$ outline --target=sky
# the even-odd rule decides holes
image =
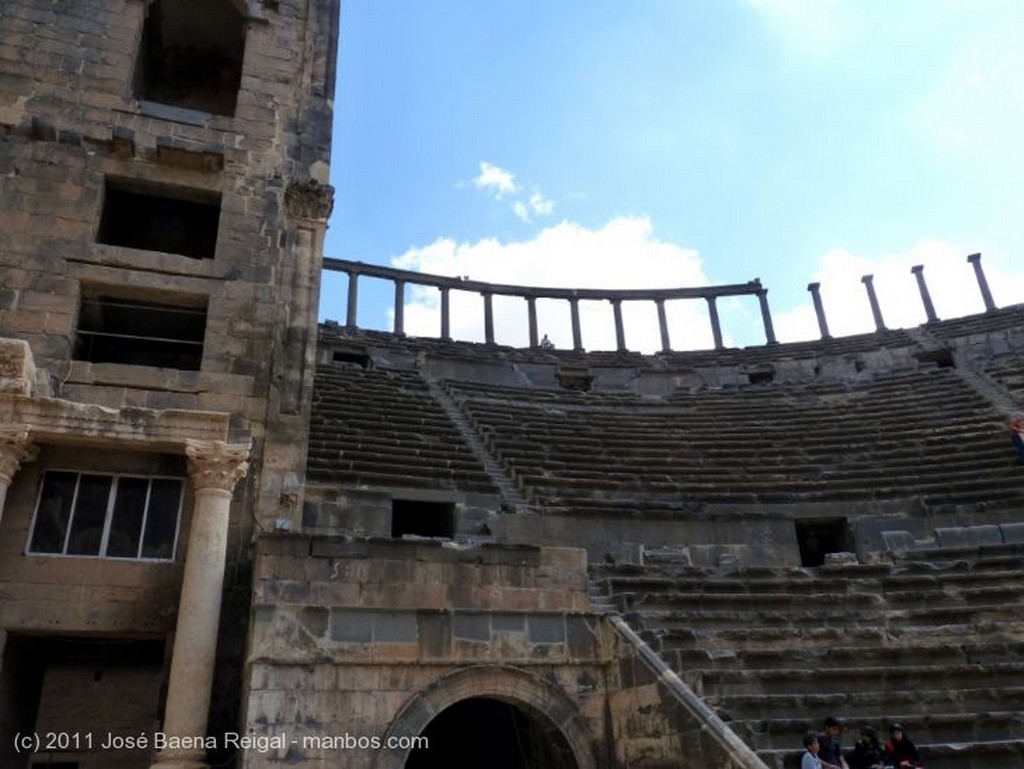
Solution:
[[[343,0],[332,159],[335,200],[324,255],[484,281],[548,287],[641,288],[717,285],[762,280],[780,342],[819,337],[807,283],[818,282],[832,335],[869,332],[875,328],[861,276],[872,273],[885,322],[891,328],[914,326],[927,319],[910,268],[921,263],[939,318],[958,317],[985,309],[967,255],[979,251],[997,306],[1024,301],[1024,3],[1012,0],[492,0]],[[747,346],[766,342],[756,298],[744,297],[718,301],[726,345]],[[704,301],[667,303],[673,348],[708,348],[712,342]],[[380,281],[362,279],[358,325],[390,330],[394,289]],[[624,304],[628,348],[649,352],[660,348],[655,309],[648,303]],[[438,335],[438,291],[409,289],[404,322],[409,334]],[[526,303],[498,297],[495,303],[495,334],[502,345],[527,343]],[[587,301],[581,305],[585,348],[614,349],[611,305]],[[452,299],[452,336],[483,340],[481,297],[456,291]],[[551,300],[538,302],[539,326],[559,346],[571,345],[568,304]],[[320,317],[345,320],[346,277],[325,273]]]

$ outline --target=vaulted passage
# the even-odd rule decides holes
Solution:
[[[468,698],[447,708],[431,721],[421,735],[428,739],[428,748],[412,750],[405,765],[406,769],[553,769],[578,769],[569,744],[554,725],[541,715],[530,714],[511,704],[491,698]]]

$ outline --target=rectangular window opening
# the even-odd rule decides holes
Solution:
[[[245,20],[230,0],[151,0],[146,5],[146,15],[134,80],[134,93],[137,99],[219,115],[234,116],[241,81],[245,42]]]
[[[823,566],[826,554],[851,551],[848,523],[846,517],[799,520],[794,522],[801,560],[801,565],[807,567]]]
[[[411,535],[423,537],[452,538],[455,532],[456,517],[454,503],[432,502],[395,499],[392,504],[392,518],[391,537],[396,538]]]
[[[173,560],[175,552],[183,499],[183,478],[118,475],[51,470],[44,473],[29,540],[28,552],[34,554],[72,555],[141,560]]]
[[[108,178],[106,182],[103,207],[96,241],[103,244],[182,255],[194,259],[211,259],[215,257],[222,197],[216,192],[158,185],[144,185],[128,180]]]
[[[201,366],[207,315],[206,298],[194,298],[190,304],[174,304],[112,295],[104,288],[83,288],[74,354],[75,359],[98,363],[117,363],[199,371]]]

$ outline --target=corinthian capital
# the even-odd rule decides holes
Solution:
[[[231,492],[238,481],[246,475],[249,465],[250,444],[232,444],[222,441],[187,439],[185,447],[189,470],[196,491],[207,489],[218,489]]]
[[[10,482],[24,461],[32,461],[38,453],[38,448],[31,444],[29,434],[27,429],[15,427],[1,427],[0,432],[0,481]]]
[[[320,183],[312,179],[302,181],[294,181],[288,184],[285,191],[285,202],[288,215],[297,218],[319,220],[325,220],[330,216],[333,206],[334,187],[330,185]]]

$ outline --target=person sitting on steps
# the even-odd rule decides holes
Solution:
[[[1024,412],[1017,411],[1011,419],[1010,426],[1011,442],[1017,453],[1017,465],[1024,465]]]
[[[881,744],[874,729],[865,725],[860,729],[859,738],[852,749],[846,756],[850,769],[881,769],[885,764],[885,755]]]
[[[886,763],[898,769],[921,769],[923,765],[915,745],[909,738],[902,724],[895,723],[890,726],[890,738],[885,745]]]

